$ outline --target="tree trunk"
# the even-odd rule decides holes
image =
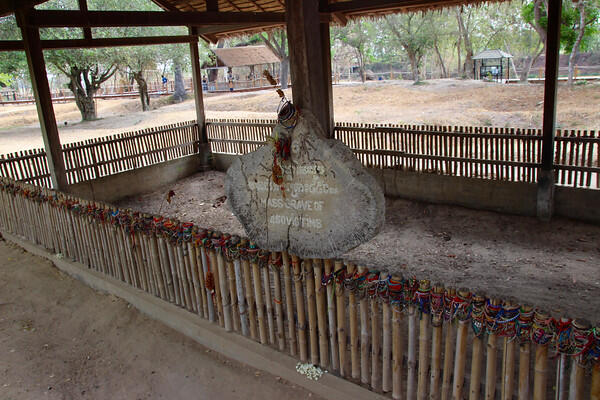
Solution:
[[[285,57],[285,58],[281,60],[280,71],[280,80],[281,88],[283,89],[287,89],[288,87],[289,65],[289,57]]]
[[[97,119],[96,105],[94,101],[95,90],[89,87],[84,88],[81,83],[82,79],[82,74],[87,74],[86,70],[72,69],[70,76],[70,81],[68,85],[74,96],[76,104],[81,114],[83,121],[91,121]]]
[[[143,111],[150,111],[150,100],[148,92],[148,88],[146,80],[144,79],[142,71],[138,72],[134,72],[132,75],[138,85],[139,91],[140,99]]]
[[[175,87],[173,96],[173,100],[178,103],[184,101],[186,97],[186,93],[185,86],[183,81],[183,77],[181,65],[178,61],[175,65]]]
[[[523,67],[523,71],[521,72],[520,81],[522,83],[527,83],[528,81],[529,74],[532,67],[538,59],[543,52],[544,51],[544,47],[542,47],[533,57],[529,56],[528,57],[524,62]]]
[[[441,69],[441,77],[443,78],[447,78],[448,76],[447,72],[443,59],[439,50],[437,42],[434,43],[434,47]]]
[[[462,16],[462,8],[457,11],[457,20],[459,28],[464,44],[465,52],[464,75],[472,80],[474,71],[473,70],[473,50],[472,45],[467,28],[465,26]]]
[[[574,78],[574,71],[576,58],[578,53],[581,42],[585,32],[585,4],[583,0],[579,0],[577,6],[579,13],[580,18],[579,22],[578,35],[574,44],[569,58],[568,73],[568,86],[571,87],[573,86]]]
[[[462,66],[461,59],[461,39],[460,34],[457,40],[457,73],[458,77],[461,77],[462,76],[461,71]]]
[[[78,108],[82,116],[82,121],[92,121],[97,119],[97,112],[93,94],[89,95],[78,91],[75,95],[75,101]]]
[[[407,52],[410,62],[412,75],[412,79],[416,82],[419,81],[420,77],[419,64],[415,53],[411,52]]]

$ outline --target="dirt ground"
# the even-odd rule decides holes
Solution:
[[[97,292],[60,272],[48,261],[32,255],[13,245],[0,240],[0,400],[59,399],[63,400],[80,399],[116,400],[167,399],[314,399],[318,397],[277,377],[220,356],[156,321],[149,319],[120,299]]]
[[[335,85],[333,89],[335,121],[343,122],[431,124],[440,125],[462,125],[537,128],[541,127],[542,115],[543,85],[534,84],[526,85],[515,84],[507,85],[477,81],[448,79],[426,81],[423,85],[416,86],[409,81],[369,82],[365,84],[349,84]],[[99,120],[90,122],[80,122],[80,115],[74,103],[55,104],[55,111],[62,143],[66,143],[177,122],[195,119],[194,101],[190,100],[180,104],[166,105],[167,98],[153,99],[154,110],[145,113],[140,110],[139,99],[97,100]],[[597,130],[600,126],[600,84],[594,83],[569,89],[564,85],[559,86],[557,122],[560,128]],[[279,99],[272,90],[244,93],[205,94],[205,106],[208,118],[274,118]],[[16,106],[0,106],[0,154],[43,146],[34,105],[20,105]]]
[[[388,198],[386,202],[386,222],[383,231],[373,239],[349,252],[343,258],[361,265],[442,283],[447,286],[468,288],[474,291],[503,299],[511,297],[522,303],[532,304],[550,312],[557,317],[563,315],[599,322],[600,298],[600,226],[555,217],[550,223],[543,223],[534,218],[472,210],[460,207],[428,204]],[[224,194],[223,173],[211,171],[186,178],[173,185],[157,188],[154,192],[123,200],[119,206],[173,217],[232,234],[244,235],[243,228],[231,212],[227,202],[221,205],[217,199]],[[176,193],[170,204],[163,199],[171,188]]]

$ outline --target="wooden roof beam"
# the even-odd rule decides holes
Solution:
[[[448,5],[463,4],[464,0],[407,0],[403,1],[393,0],[353,0],[328,4],[327,0],[320,0],[320,4],[319,9],[321,13],[343,13],[347,15],[354,14],[360,14],[366,12],[381,12],[432,6],[441,6]]]
[[[161,36],[139,37],[108,38],[86,39],[47,40],[42,40],[41,45],[42,49],[86,48],[115,47],[145,45],[175,44],[178,43],[198,43],[198,36],[182,35],[180,36]],[[20,51],[24,50],[23,41],[13,40],[7,41],[0,41],[0,51]]]
[[[0,0],[0,17],[8,15],[16,12],[16,11],[21,9],[24,10],[34,7],[34,6],[44,2],[48,0]]]
[[[285,24],[285,13],[261,12],[188,12],[166,11],[162,12],[150,11],[92,11],[84,12],[76,10],[32,10],[27,16],[27,25],[35,27],[117,27],[140,26],[190,26],[264,23]],[[323,16],[328,19],[327,15]]]

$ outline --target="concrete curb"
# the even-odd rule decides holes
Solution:
[[[5,239],[21,247],[30,253],[50,260],[57,268],[94,289],[114,295],[126,301],[148,316],[191,338],[202,345],[227,357],[280,377],[325,398],[335,400],[346,400],[350,398],[381,400],[387,398],[346,380],[326,373],[317,381],[312,381],[297,373],[295,367],[298,360],[267,346],[262,345],[238,334],[226,332],[221,328],[185,310],[142,291],[129,286],[115,279],[88,268],[77,262],[60,258],[41,247],[30,243],[5,231],[0,231]]]

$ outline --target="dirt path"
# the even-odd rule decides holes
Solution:
[[[534,218],[471,210],[460,207],[427,204],[397,199],[386,199],[386,223],[382,232],[371,241],[360,246],[345,255],[344,259],[376,269],[386,270],[430,280],[454,287],[462,287],[504,299],[508,297],[543,308],[556,316],[583,317],[593,322],[598,321],[600,306],[600,227],[557,217],[550,223],[543,223]],[[167,187],[157,188],[152,193],[124,200],[119,206],[170,216],[232,234],[244,235],[243,229],[226,204],[220,205],[216,200],[224,194],[223,173],[212,171],[192,176]],[[171,188],[177,193],[170,204],[164,201],[165,195]]]
[[[365,84],[337,85],[333,88],[335,121],[343,122],[425,124],[541,128],[542,113],[543,85],[506,85],[467,80],[440,79],[426,81],[424,85],[415,86],[409,81],[369,82]],[[188,120],[196,119],[193,100],[173,105],[164,105],[167,98],[152,103],[160,107],[146,113],[141,112],[138,99],[98,100],[98,121],[79,123],[80,115],[74,103],[58,104],[54,106],[62,143],[67,143]],[[563,85],[559,86],[558,99],[557,126],[561,128],[598,130],[600,126],[600,84],[589,84],[569,89]],[[279,100],[272,90],[258,92],[206,95],[205,107],[208,118],[274,118]],[[34,105],[0,106],[0,154],[43,146]],[[291,99],[291,90],[286,93]]]
[[[0,240],[0,400],[57,399],[65,400],[78,399],[257,399],[318,399],[315,395],[281,380],[276,377],[222,357],[156,321],[147,318],[126,303],[112,296],[99,293],[61,273],[48,261],[34,256]]]

